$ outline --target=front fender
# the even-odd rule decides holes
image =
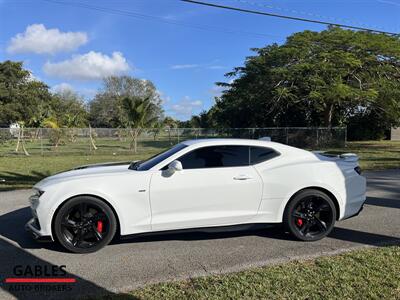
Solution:
[[[89,195],[100,198],[109,203],[116,213],[120,224],[120,231],[121,235],[143,232],[151,230],[151,215],[149,197],[149,180],[148,176],[110,176],[74,179],[61,182],[46,187],[45,192],[40,199],[40,203],[37,209],[38,217],[42,227],[42,233],[48,235],[52,235],[52,221],[58,208],[71,198],[83,195]]]

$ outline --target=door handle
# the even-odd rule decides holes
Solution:
[[[239,175],[232,178],[235,180],[248,180],[253,178],[247,175]]]

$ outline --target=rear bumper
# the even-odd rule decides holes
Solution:
[[[345,208],[344,215],[341,219],[342,220],[348,219],[356,216],[359,215],[363,208],[366,200],[366,198],[365,193],[364,195],[357,197],[354,198],[346,204]]]
[[[364,207],[364,203],[363,203],[360,208],[357,212],[351,215],[347,216],[341,220],[345,220],[359,215],[363,209]]]
[[[41,234],[39,226],[38,221],[36,218],[32,218],[27,222],[25,226],[25,230],[29,232],[35,240],[42,242],[52,242],[53,240],[51,236],[43,235]]]

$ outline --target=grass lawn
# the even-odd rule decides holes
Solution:
[[[329,152],[339,154],[345,152],[349,152],[356,153],[360,158],[360,164],[363,170],[375,170],[395,168],[400,168],[400,141],[364,141],[362,142],[348,142],[346,148],[328,149]]]
[[[182,281],[157,284],[135,290],[130,293],[107,296],[101,299],[400,299],[400,245],[388,247],[358,250],[341,255],[318,258],[314,260],[290,262],[278,265],[252,269],[236,273],[203,277]]]
[[[21,154],[16,155],[9,152],[5,155],[0,157],[0,191],[22,188],[29,188],[35,183],[46,176],[81,165],[101,162],[118,161],[128,161],[144,159],[157,153],[170,146],[168,141],[155,142],[151,141],[147,141],[139,144],[138,154],[134,154],[128,150],[128,144],[123,147],[116,142],[110,142],[102,145],[102,148],[95,153],[88,151],[88,145],[85,146],[86,151],[77,149],[72,152],[66,152],[71,148],[65,149],[60,149],[58,154],[46,154],[42,157],[37,149],[32,156],[25,156]],[[400,168],[400,142],[382,141],[371,141],[369,142],[349,142],[346,148],[326,149],[332,153],[353,152],[359,154],[361,167],[365,170],[372,169]],[[30,151],[34,153],[35,150],[32,144]],[[80,155],[77,151],[82,151]]]

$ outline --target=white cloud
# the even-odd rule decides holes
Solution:
[[[54,54],[60,52],[65,52],[72,51],[84,44],[87,43],[88,39],[86,32],[61,32],[58,28],[48,29],[42,24],[34,24],[27,27],[24,33],[19,33],[12,38],[7,48],[7,52],[12,53],[25,53],[48,54]]]
[[[196,68],[200,66],[197,64],[181,64],[179,65],[180,64],[171,66],[171,69],[185,69]]]
[[[112,52],[112,57],[98,52],[91,51],[85,54],[73,56],[71,59],[54,63],[48,62],[44,65],[43,69],[46,74],[52,76],[63,78],[79,80],[95,80],[110,76],[122,74],[130,70],[129,65],[121,52]]]
[[[66,91],[74,91],[74,88],[68,83],[63,82],[63,83],[58,84],[53,86],[51,90],[57,93],[62,93]]]
[[[159,96],[161,100],[161,104],[163,105],[167,105],[171,101],[171,97],[167,95],[163,92],[159,90],[156,90],[156,92]]]
[[[396,6],[400,6],[400,3],[398,3],[391,1],[379,0],[376,2],[385,3],[383,4],[388,4]]]
[[[214,85],[209,91],[212,96],[217,97],[221,96],[223,91],[227,88],[226,87]]]
[[[226,69],[226,67],[221,65],[210,65],[212,66],[208,66],[207,68],[213,70],[217,70]]]
[[[199,100],[192,100],[190,97],[186,96],[183,99],[178,102],[174,104],[172,104],[167,108],[167,112],[171,113],[171,114],[180,119],[186,119],[190,118],[193,114],[200,112],[199,111],[203,106],[203,102]]]

